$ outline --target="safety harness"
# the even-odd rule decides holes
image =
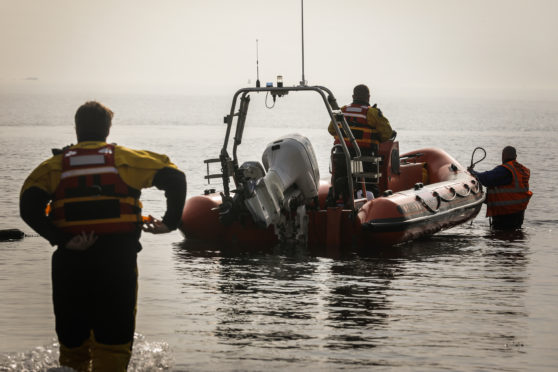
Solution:
[[[526,209],[529,201],[533,193],[529,189],[529,184],[530,170],[526,167],[514,160],[501,164],[512,173],[513,180],[509,185],[488,188],[487,193],[487,216],[492,216],[510,214],[518,212]]]
[[[370,106],[352,103],[351,105],[342,107],[343,114],[360,149],[371,149],[380,143],[379,138],[380,140],[379,132],[375,127],[371,127],[367,119],[367,114]],[[350,139],[348,137],[344,137],[347,146],[351,147]],[[336,137],[335,144],[340,143],[339,139]]]
[[[65,148],[62,154],[62,170],[59,184],[55,192],[49,215],[52,219],[54,224],[65,232],[76,234],[93,231],[99,235],[132,232],[137,230],[141,223],[141,204],[139,200],[140,191],[128,186],[121,178],[115,165],[114,152],[114,145],[107,144],[102,147],[93,149],[73,148]]]

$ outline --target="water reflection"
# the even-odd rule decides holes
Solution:
[[[507,230],[496,230],[490,229],[484,237],[492,243],[502,242],[523,244],[527,242],[528,234],[524,230],[520,228],[521,229]]]
[[[300,348],[302,344],[309,348],[319,344],[329,348],[369,348],[375,346],[374,328],[385,326],[390,306],[386,291],[396,273],[401,271],[401,264],[393,260],[354,257],[349,260],[334,260],[313,257],[301,250],[283,247],[274,247],[271,254],[246,254],[221,256],[221,251],[194,250],[189,243],[176,248],[176,256],[182,260],[191,260],[196,257],[212,255],[212,260],[218,263],[216,283],[218,291],[217,324],[214,332],[224,343],[260,347]]]
[[[312,279],[316,269],[316,261],[310,258],[304,259],[275,255],[264,255],[252,257],[223,258],[219,261],[221,266],[218,279],[218,286],[221,293],[217,317],[218,323],[214,333],[225,342],[240,343],[247,342],[256,347],[268,347],[274,344],[283,347],[295,347],[293,342],[315,338],[314,333],[307,331],[312,328],[314,310],[317,306],[317,295],[321,290]]]
[[[215,350],[223,352],[219,358],[228,363],[235,360],[319,362],[330,366],[403,366],[414,368],[425,351],[423,345],[434,347],[448,359],[466,358],[458,350],[477,350],[476,354],[505,353],[522,348],[527,316],[524,299],[527,288],[528,234],[508,236],[488,236],[485,229],[471,226],[363,256],[352,252],[345,260],[312,256],[311,252],[281,247],[261,250],[257,253],[235,253],[214,247],[181,243],[175,246],[176,267],[183,282],[185,296],[195,296],[191,300],[213,310],[203,317],[208,326],[202,331],[216,340]],[[410,355],[409,364],[393,358],[382,359],[370,352],[371,348],[383,353],[402,348]],[[200,320],[190,313],[196,323]]]
[[[363,259],[357,258],[349,261],[336,261],[330,266],[329,291],[324,298],[325,302],[325,310],[328,314],[326,324],[329,329],[329,334],[326,338],[325,347],[337,349],[374,348],[378,340],[377,330],[386,326],[392,304],[387,294],[392,280],[396,274],[402,270],[400,263],[393,260],[371,259]]]

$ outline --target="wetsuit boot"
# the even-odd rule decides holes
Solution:
[[[71,348],[67,347],[60,343],[60,351],[59,362],[61,366],[70,367],[80,372],[91,372],[91,344],[90,340],[86,340],[82,345],[77,347]]]

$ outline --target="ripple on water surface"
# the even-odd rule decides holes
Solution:
[[[66,372],[74,370],[65,367],[61,368],[58,363],[59,353],[59,346],[58,342],[54,341],[50,344],[38,347],[30,351],[10,354],[0,356],[0,371],[7,372],[19,372],[23,371],[30,372]],[[162,371],[171,369],[173,365],[173,357],[169,345],[165,342],[149,342],[143,335],[136,333],[134,336],[134,348],[132,357],[127,371],[141,372],[148,371]]]

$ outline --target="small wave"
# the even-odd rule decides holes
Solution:
[[[550,225],[554,225],[554,226],[558,225],[558,220],[552,219],[532,219],[534,220],[529,220],[529,223],[532,225],[539,226]]]
[[[134,336],[134,342],[133,353],[128,370],[131,371],[161,371],[170,370],[173,366],[173,361],[172,352],[169,345],[165,341],[148,342],[143,335],[136,333]]]
[[[59,354],[59,345],[57,341],[53,340],[50,344],[37,347],[30,351],[0,355],[0,371],[5,372],[71,372],[75,370],[65,367],[60,367],[58,362]],[[172,369],[173,364],[172,351],[166,342],[148,342],[143,335],[136,333],[134,336],[134,345],[133,352],[128,369],[130,371],[164,371]]]

